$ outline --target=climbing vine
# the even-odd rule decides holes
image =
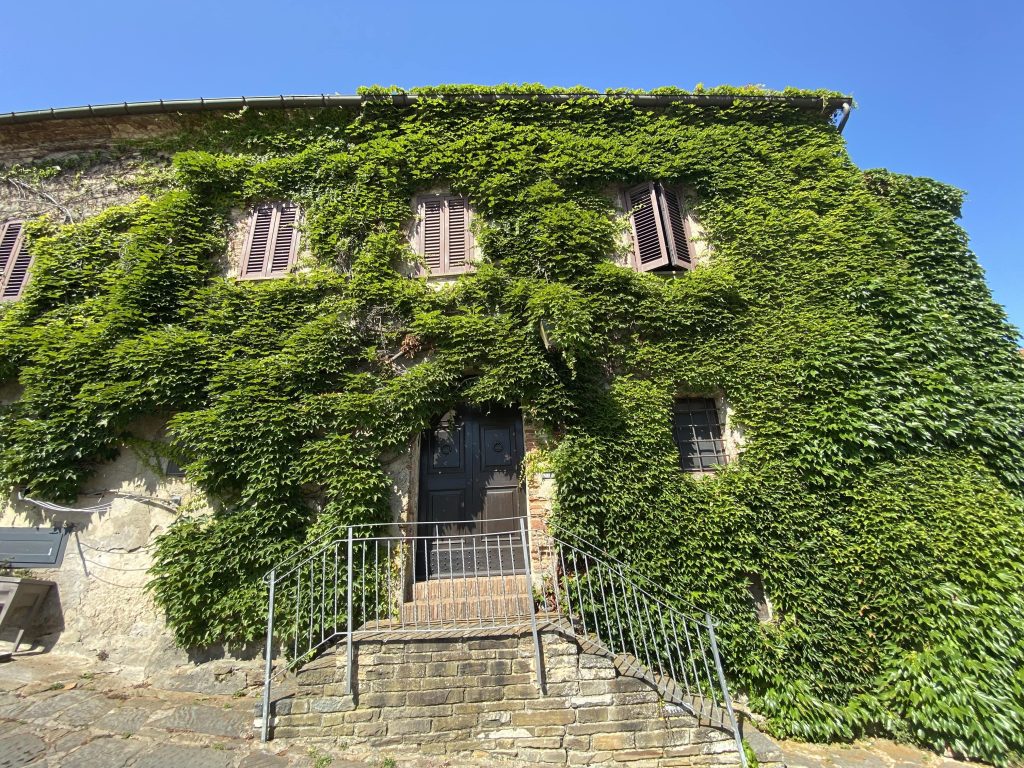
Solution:
[[[214,503],[206,516],[186,516],[159,539],[151,587],[182,645],[256,640],[263,628],[262,572],[301,543],[353,523],[388,519],[390,483],[381,463],[457,402],[517,403],[552,436],[544,460],[559,481],[555,526],[585,534],[723,619],[721,634],[732,677],[775,732],[814,740],[886,733],[1004,764],[1024,756],[1024,361],[956,221],[962,194],[938,182],[855,168],[831,123],[819,114],[776,103],[640,108],[624,100],[478,102],[457,98],[473,88],[446,87],[405,108],[370,98],[360,110],[284,110],[182,118],[180,134],[131,148],[152,153],[153,195],[75,223],[41,220],[26,227],[37,261],[23,300],[0,307],[0,378],[21,385],[21,397],[0,414],[0,472],[7,483],[53,499],[74,497],[83,480],[131,441],[142,416],[167,419],[171,454]],[[608,190],[654,178],[692,189],[714,253],[707,263],[676,280],[635,273],[615,263],[622,225]],[[413,194],[442,184],[471,199],[484,263],[442,290],[405,275],[414,258],[405,242]],[[306,259],[297,273],[278,280],[241,283],[220,273],[232,210],[267,199],[293,199],[303,206]],[[668,414],[679,392],[724,391],[745,439],[741,459],[709,478],[679,472]],[[775,607],[774,621],[758,624],[747,587],[756,575]],[[536,330],[544,317],[556,343],[548,350]]]

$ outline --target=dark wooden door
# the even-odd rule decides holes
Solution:
[[[522,422],[518,409],[477,409],[462,407],[447,414],[422,435],[421,446],[418,535],[423,536],[417,549],[417,574],[419,579],[461,575],[495,575],[520,572],[524,566],[519,519],[525,514],[525,498],[520,473],[524,453]]]

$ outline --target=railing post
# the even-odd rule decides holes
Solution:
[[[536,674],[539,689],[542,695],[546,695],[546,686],[541,647],[536,616],[536,608],[533,601],[532,586],[531,554],[525,519],[521,516],[519,520],[522,548],[523,546],[525,576],[527,593],[526,598],[531,621],[531,627],[534,644]]]
[[[347,540],[347,640],[346,644],[347,676],[346,691],[350,696],[353,692],[354,683],[353,666],[353,548],[353,526],[349,526]]]
[[[747,759],[743,745],[742,738],[734,712],[718,649],[713,621],[710,613],[705,613],[705,621],[709,636],[710,645],[716,668],[726,710],[729,717],[739,755],[741,768],[747,768]]]
[[[271,686],[272,666],[273,626],[275,595],[276,569],[271,569],[269,577],[268,611],[263,695],[261,733],[261,742],[267,742],[269,738]]]

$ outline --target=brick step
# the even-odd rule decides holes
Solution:
[[[436,600],[444,599],[471,600],[478,597],[499,596],[511,596],[530,592],[525,574],[512,575],[442,578],[416,582],[413,586],[413,601]]]
[[[533,600],[531,594],[520,592],[496,596],[488,595],[466,599],[447,598],[415,600],[403,604],[401,611],[401,621],[404,626],[429,626],[433,624],[464,623],[471,624],[477,621],[493,624],[511,621],[517,622],[529,617],[533,609]]]

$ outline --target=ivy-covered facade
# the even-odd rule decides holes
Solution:
[[[854,167],[827,103],[840,94],[788,92],[773,100],[753,89],[715,89],[728,103],[645,103],[627,98],[534,99],[542,88],[505,88],[515,98],[479,100],[480,88],[427,88],[409,105],[371,89],[357,108],[257,109],[165,118],[159,135],[7,163],[4,183],[37,190],[39,181],[135,157],[132,199],[80,219],[55,200],[53,214],[24,221],[18,233],[33,261],[19,299],[0,303],[0,376],[15,393],[0,418],[0,471],[7,486],[38,498],[68,500],[126,449],[173,460],[203,497],[157,540],[150,587],[179,643],[194,646],[258,640],[264,629],[263,572],[303,543],[353,524],[392,519],[392,462],[418,449],[417,436],[457,409],[519,409],[531,433],[523,475],[554,475],[552,527],[585,536],[723,620],[719,633],[733,683],[776,734],[824,740],[883,733],[1003,764],[1024,756],[1024,359],[957,222],[963,193],[938,182]],[[797,96],[820,99],[817,109],[794,104]],[[166,438],[138,428],[166,424]]]

